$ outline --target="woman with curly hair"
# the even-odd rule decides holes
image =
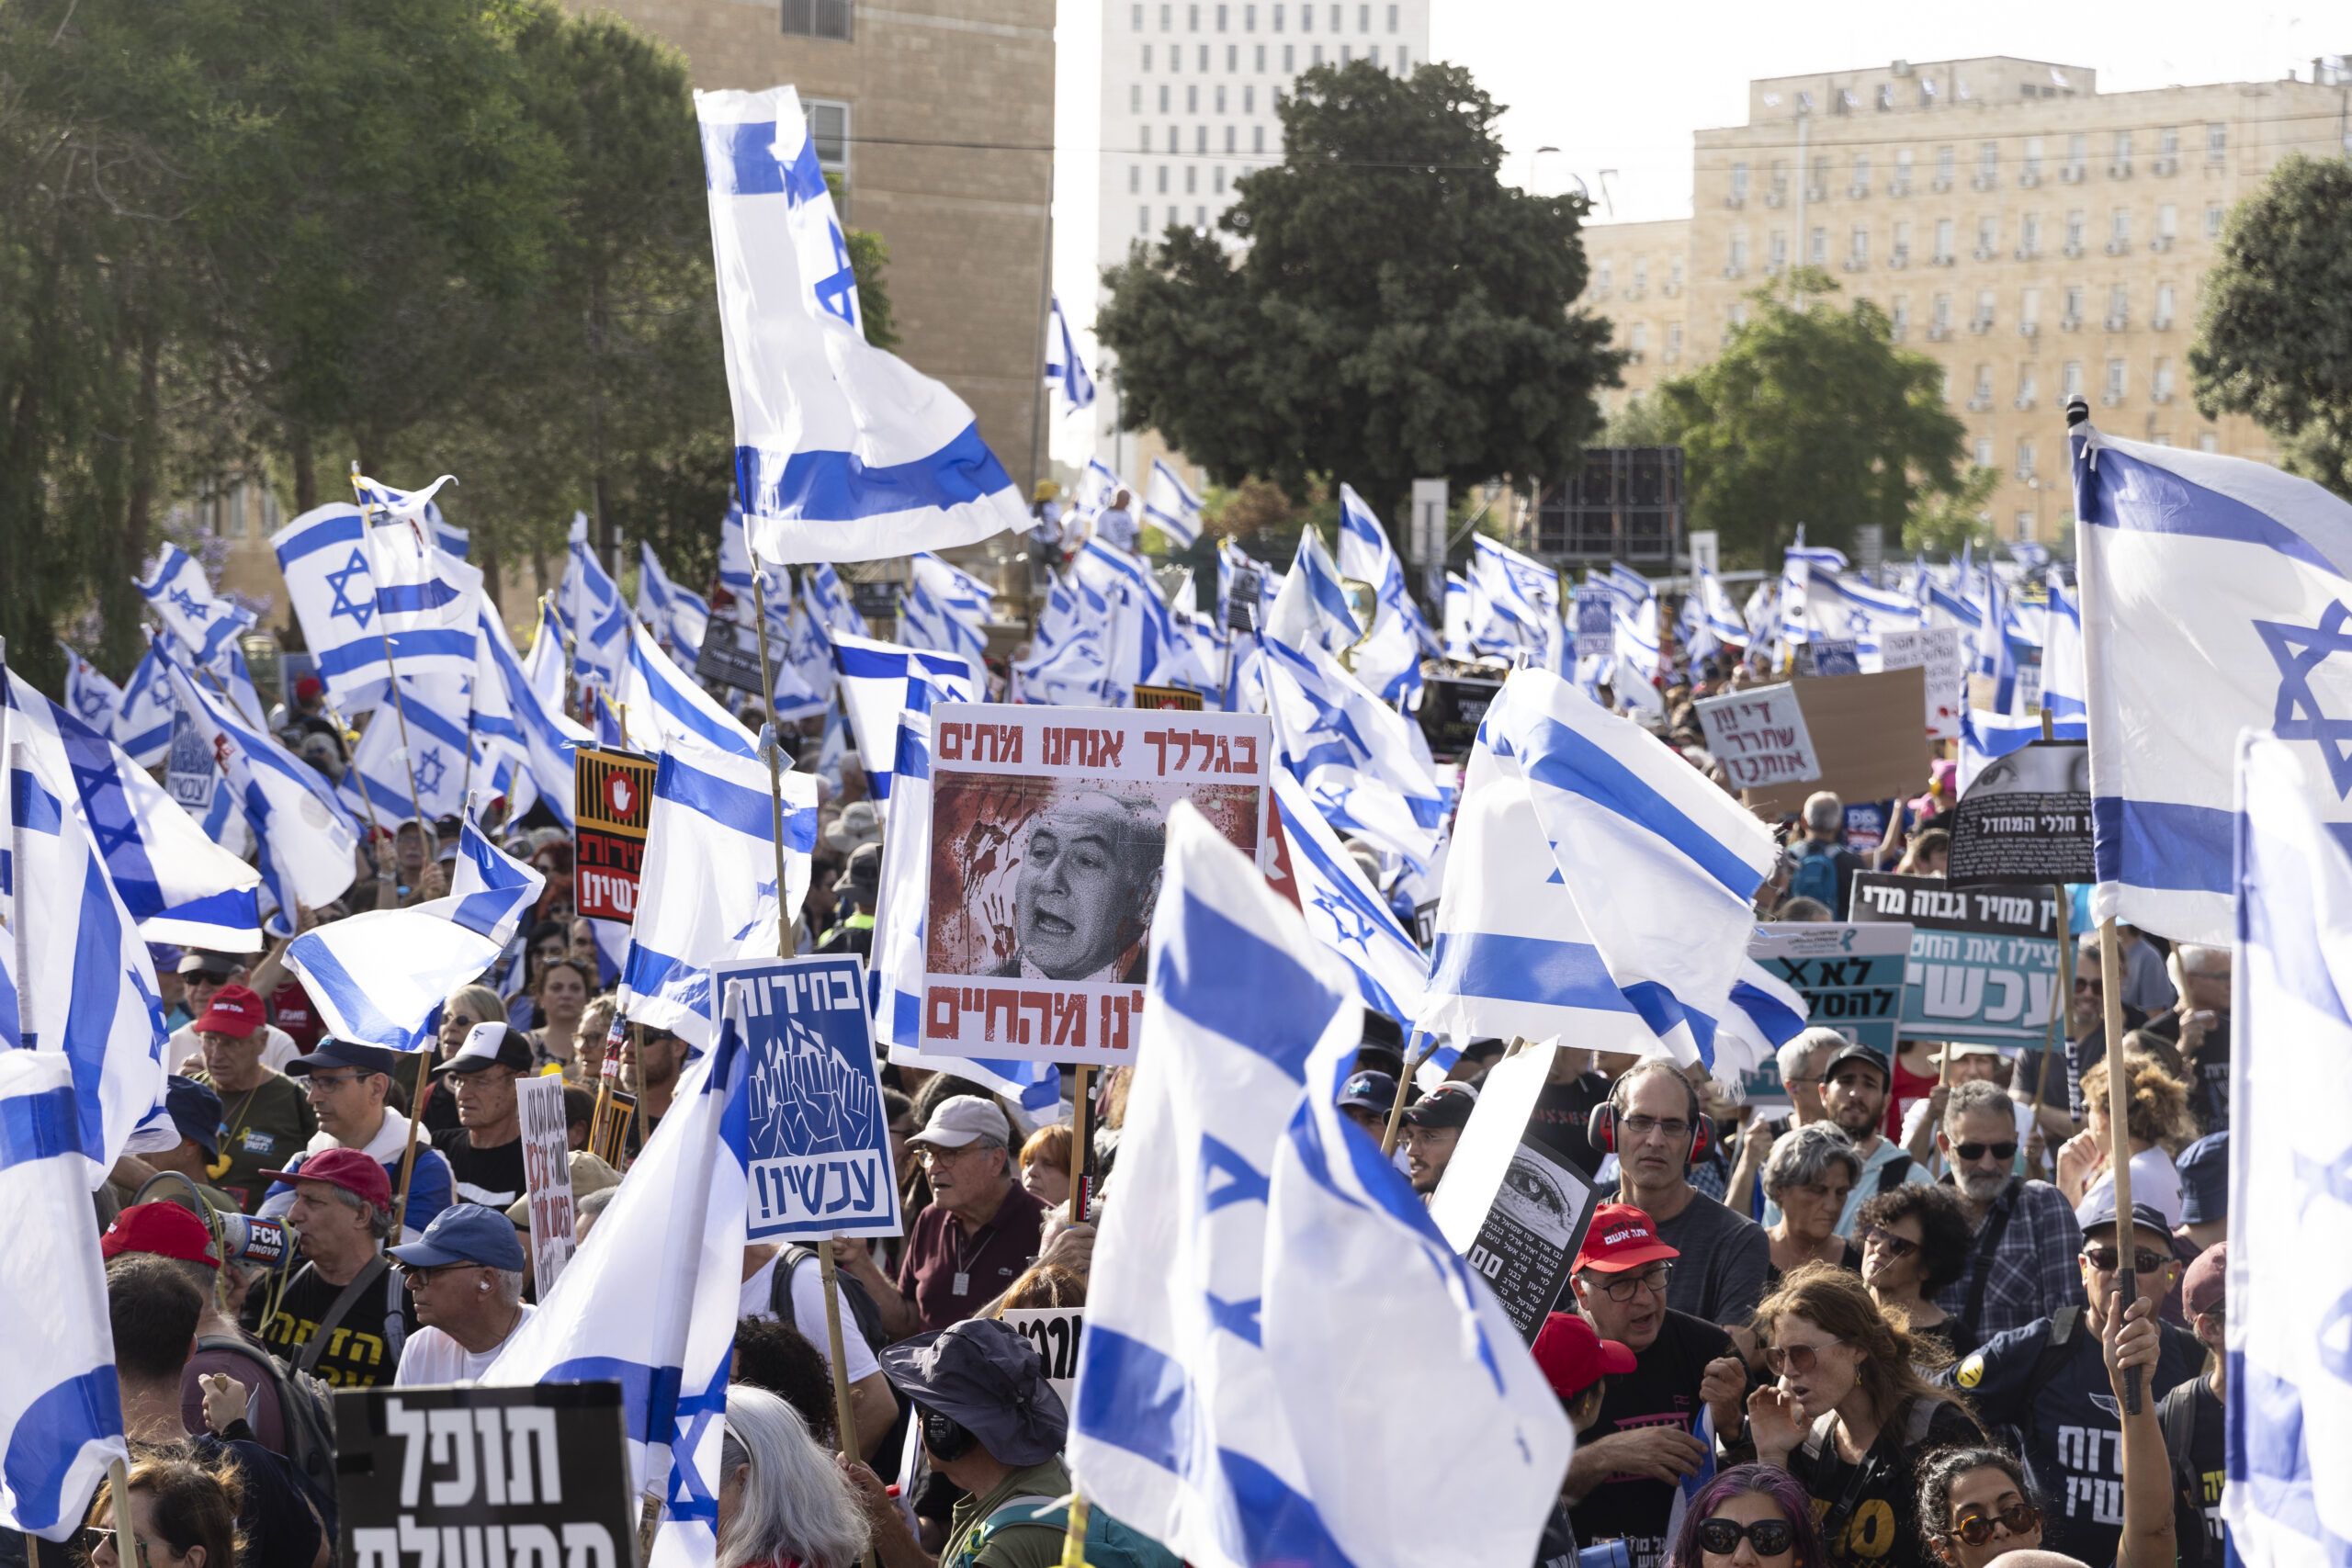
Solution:
[[[245,1545],[236,1529],[243,1488],[234,1462],[206,1463],[187,1455],[164,1449],[139,1461],[129,1470],[130,1522],[141,1568],[235,1568]],[[111,1488],[101,1487],[80,1541],[91,1568],[119,1568]]]
[[[2126,1051],[2125,1062],[2132,1200],[2157,1209],[2175,1230],[2181,1224],[2181,1192],[2173,1153],[2193,1135],[2186,1083],[2152,1056]],[[2109,1116],[2111,1103],[2109,1063],[2103,1059],[2081,1074],[2086,1131],[2069,1140],[2058,1152],[2055,1183],[2068,1202],[2078,1207],[2096,1193],[2112,1189],[2113,1131]]]
[[[1815,1527],[1811,1501],[1804,1487],[1787,1471],[1772,1465],[1750,1463],[1725,1469],[1702,1489],[1689,1506],[1680,1531],[1670,1546],[1665,1568],[1825,1568],[1822,1546]]]
[[[1937,1370],[1977,1348],[1958,1319],[1937,1306],[1934,1297],[1967,1271],[1973,1234],[1964,1212],[1951,1190],[1939,1185],[1906,1184],[1866,1201],[1859,1211],[1853,1235],[1862,1245],[1861,1278],[1883,1312],[1900,1312],[1925,1367]]]

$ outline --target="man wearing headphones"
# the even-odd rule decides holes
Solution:
[[[1690,1185],[1687,1168],[1710,1154],[1714,1134],[1696,1090],[1671,1059],[1658,1055],[1640,1061],[1615,1079],[1608,1103],[1594,1109],[1589,1132],[1593,1148],[1616,1155],[1621,1175],[1615,1201],[1636,1206],[1651,1218],[1659,1240],[1679,1254],[1669,1280],[1667,1304],[1672,1311],[1720,1325],[1747,1325],[1761,1299],[1770,1261],[1770,1238],[1762,1227]]]

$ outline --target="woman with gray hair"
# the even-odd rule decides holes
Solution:
[[[1795,1127],[1777,1139],[1765,1164],[1762,1179],[1767,1197],[1781,1208],[1781,1222],[1768,1229],[1770,1246],[1770,1288],[1804,1264],[1821,1261],[1860,1272],[1860,1252],[1834,1231],[1848,1195],[1861,1178],[1861,1162],[1844,1131],[1826,1121]]]
[[[850,1568],[866,1550],[870,1530],[856,1497],[830,1454],[812,1438],[801,1416],[783,1399],[763,1389],[739,1383],[729,1387],[717,1506],[717,1568]]]

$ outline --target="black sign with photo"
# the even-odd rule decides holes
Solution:
[[[715,617],[709,624],[694,667],[695,677],[706,682],[715,682],[754,694],[762,693],[761,664],[754,630]]]
[[[1947,881],[1955,886],[2021,883],[2082,883],[2095,881],[2087,749],[2085,740],[2038,740],[1987,763],[1963,794],[1953,813]]]
[[[1236,570],[1228,592],[1227,610],[1227,626],[1229,630],[1256,631],[1257,615],[1262,592],[1260,572],[1250,570]]]
[[[1531,1345],[1566,1287],[1576,1258],[1598,1201],[1597,1191],[1581,1171],[1541,1144],[1522,1140],[1515,1151],[1496,1198],[1464,1259],[1485,1279],[1525,1340]]]
[[[1474,744],[1479,724],[1500,690],[1500,682],[1472,679],[1430,677],[1426,680],[1424,697],[1417,716],[1432,752],[1457,754],[1467,751]]]
[[[899,584],[888,581],[853,581],[849,583],[854,607],[871,627],[896,617]]]

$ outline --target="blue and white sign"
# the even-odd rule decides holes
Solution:
[[[900,1235],[903,1227],[860,957],[846,955],[725,962],[713,965],[715,986],[723,995],[730,982],[742,985],[749,1066],[749,1241]]]

